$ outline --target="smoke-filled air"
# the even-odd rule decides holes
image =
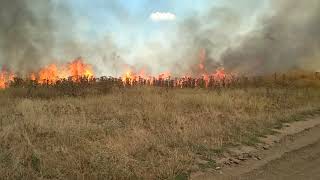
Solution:
[[[320,179],[320,0],[0,0],[0,179],[36,179],[55,180],[59,179],[120,180],[143,179],[152,180],[245,179]]]
[[[320,69],[319,37],[320,27],[320,2],[316,0],[301,1],[297,0],[245,0],[237,1],[203,0],[195,2],[190,1],[184,2],[178,0],[158,3],[150,1],[119,1],[113,0],[107,1],[97,0],[90,2],[85,1],[41,0],[2,0],[0,4],[0,64],[2,71],[13,76],[40,78],[39,72],[51,65],[57,66],[56,74],[73,75],[70,71],[65,71],[65,67],[80,59],[86,64],[90,66],[96,76],[107,76],[122,77],[129,73],[144,76],[157,76],[166,74],[173,77],[192,76],[198,77],[213,74],[222,69],[229,73],[251,75],[268,74],[299,69],[316,71]]]

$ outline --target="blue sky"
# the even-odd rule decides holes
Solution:
[[[244,0],[240,1],[232,0],[230,1],[216,0],[136,0],[71,0],[66,2],[68,2],[72,10],[73,15],[76,20],[76,28],[79,34],[79,37],[90,39],[100,38],[106,36],[113,36],[120,45],[130,45],[134,42],[142,43],[152,38],[157,34],[167,29],[176,26],[176,24],[193,15],[194,14],[200,14],[206,12],[210,7],[229,6],[234,6],[235,10],[241,11],[244,15],[262,6],[264,1],[265,0]],[[148,18],[152,12],[170,12],[175,14],[177,18],[177,22],[153,22]]]
[[[190,0],[188,2],[168,0],[115,0],[111,1],[97,0],[90,1],[86,0],[73,0],[69,1],[72,12],[77,22],[79,33],[82,33],[83,37],[94,38],[112,34],[120,39],[119,43],[127,41],[147,40],[151,35],[168,27],[169,26],[174,26],[176,22],[159,23],[153,22],[148,18],[152,12],[170,12],[177,15],[178,20],[182,20],[190,14],[199,11],[204,11],[207,7],[205,3],[207,1],[198,1],[195,3]]]

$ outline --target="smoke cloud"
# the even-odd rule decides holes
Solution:
[[[260,18],[258,23],[254,30],[242,37],[239,45],[229,47],[222,55],[221,59],[227,68],[240,72],[254,73],[255,74],[270,73],[280,71],[286,71],[295,68],[313,70],[320,67],[319,58],[320,38],[319,34],[320,30],[320,1],[316,0],[301,1],[297,0],[272,0],[270,3],[270,11]]]
[[[75,19],[74,15],[66,2],[55,0],[30,0],[26,1],[22,0],[2,0],[0,3],[0,68],[1,66],[19,73],[23,76],[30,72],[35,71],[39,68],[52,63],[62,63],[81,56],[82,57],[95,59],[89,63],[92,63],[99,68],[101,65],[109,65],[110,63],[106,61],[104,57],[108,56],[108,60],[112,57],[112,53],[118,50],[113,42],[110,38],[102,38],[95,42],[88,42],[78,37],[79,28],[77,24],[81,23],[81,19]],[[125,18],[122,12],[121,18]]]
[[[205,50],[206,55],[204,64],[207,72],[213,72],[221,66],[220,56],[238,35],[235,29],[241,29],[244,20],[245,20],[241,14],[231,7],[212,7],[208,12],[191,12],[189,17],[182,21],[177,22],[177,25],[168,29],[160,35],[159,39],[154,39],[146,43],[146,48],[138,52],[135,58],[139,60],[140,63],[145,62],[149,62],[149,66],[153,67],[153,72],[160,72],[164,70],[163,67],[170,71],[174,76],[187,75],[202,75],[199,71],[200,55],[201,50]]]
[[[180,47],[174,51],[180,55],[173,61],[177,64],[173,67],[183,68],[183,71],[190,70],[198,61],[199,48],[207,49],[207,55],[206,66],[209,71],[215,69],[221,65],[227,69],[227,70],[243,74],[265,74],[286,71],[293,69],[320,70],[320,55],[319,51],[320,45],[320,1],[316,0],[303,1],[295,0],[270,0],[268,8],[263,13],[251,11],[251,14],[244,15],[237,9],[236,2],[229,4],[228,6],[211,8],[207,13],[194,15],[179,25],[177,36],[173,42],[175,47]]]
[[[51,1],[33,0],[29,1],[17,0],[2,0],[0,4],[0,64],[7,66],[11,69],[18,70],[29,70],[41,64],[39,63],[51,57],[51,52],[55,43],[54,34],[54,25],[52,21],[51,13],[54,8]]]
[[[1,0],[0,5],[0,66],[4,65],[17,72],[26,73],[46,64],[58,61],[66,61],[81,56],[93,65],[98,75],[120,75],[128,63],[135,67],[145,67],[152,73],[160,73],[164,71],[171,71],[173,75],[197,74],[200,50],[205,50],[206,54],[205,65],[207,72],[213,71],[221,65],[228,70],[241,73],[262,74],[288,70],[295,68],[314,70],[320,70],[320,35],[320,1],[316,0],[301,1],[297,0],[268,0],[269,7],[264,10],[252,7],[257,1],[253,0],[239,1],[233,0],[220,6],[214,6],[205,11],[189,13],[189,17],[176,19],[170,23],[157,23],[157,25],[169,26],[164,28],[157,34],[143,43],[138,43],[129,39],[125,48],[119,48],[119,38],[106,33],[104,37],[100,36],[91,40],[79,37],[83,34],[78,32],[87,27],[91,31],[90,21],[74,15],[71,8],[65,1],[59,0]],[[113,14],[113,18],[118,19],[126,30],[138,29],[149,19],[137,20],[120,4],[115,1],[102,1],[98,6]]]

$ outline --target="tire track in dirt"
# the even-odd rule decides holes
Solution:
[[[256,148],[250,148],[238,147],[236,150],[232,149],[229,151],[238,153],[232,156],[241,156],[241,154],[250,154],[254,157],[259,157],[257,158],[250,158],[233,165],[222,166],[222,168],[218,170],[213,170],[206,172],[202,172],[196,173],[191,176],[191,179],[199,180],[214,179],[260,179],[293,179],[291,180],[300,179],[320,179],[320,117],[311,117],[304,121],[300,121],[289,124],[284,124],[284,128],[277,130],[278,134],[266,136],[265,138],[261,138],[263,144],[258,145]],[[246,148],[251,152],[245,152]]]

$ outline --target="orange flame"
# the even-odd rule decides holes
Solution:
[[[217,69],[215,73],[214,72],[213,76],[215,79],[216,80],[222,80],[226,78],[226,74],[224,68],[219,68],[221,69]]]
[[[162,80],[169,79],[171,74],[170,72],[164,72],[160,74],[159,74],[158,78],[159,77],[158,79],[164,79]]]
[[[9,86],[10,82],[13,82],[15,77],[17,76],[15,74],[11,72],[9,73],[5,70],[1,70],[0,73],[0,89],[3,89]]]
[[[122,80],[125,86],[127,84],[132,85],[134,78],[135,80],[135,76],[131,71],[127,71],[123,77],[122,75]]]
[[[36,77],[35,73],[31,73],[30,76],[30,80],[32,81],[36,81]]]
[[[38,73],[31,73],[29,77],[31,81],[36,81],[36,79],[39,84],[55,84],[58,80],[63,79],[70,77],[72,78],[72,81],[76,82],[80,81],[81,78],[86,78],[90,79],[94,77],[94,73],[90,64],[85,64],[81,58],[79,58],[66,65],[63,65],[58,67],[56,64],[52,64],[41,69],[40,69]]]
[[[171,78],[171,73],[167,71],[159,74],[155,76],[149,75],[143,67],[140,71],[133,70],[136,69],[127,64],[127,70],[125,74],[119,79],[123,84],[124,86],[147,85],[163,86],[178,87],[182,88],[185,87],[209,87],[217,85],[224,85],[224,84],[232,81],[233,75],[225,72],[223,68],[218,69],[213,73],[208,73],[205,66],[206,56],[206,50],[201,48],[199,56],[200,61],[199,66],[198,73],[196,77],[190,75],[186,75],[179,78]],[[84,79],[90,80],[94,78],[94,73],[91,65],[84,63],[83,58],[77,58],[71,62],[60,66],[53,64],[47,66],[41,69],[37,72],[30,73],[28,78],[32,81],[38,82],[40,84],[46,84],[50,85],[55,84],[60,80],[70,77],[69,81],[70,80],[77,83]],[[3,89],[9,86],[11,82],[15,80],[16,75],[3,70],[0,73],[0,89]]]
[[[85,64],[81,58],[78,58],[69,64],[69,70],[73,81],[78,81],[83,77],[88,78],[92,78],[94,75],[91,65]]]
[[[4,89],[6,86],[6,80],[4,72],[0,72],[0,89]]]
[[[39,71],[39,81],[37,81],[41,84],[52,84],[57,83],[55,82],[59,79],[58,74],[58,69],[56,65],[54,64],[52,64],[44,68]]]

